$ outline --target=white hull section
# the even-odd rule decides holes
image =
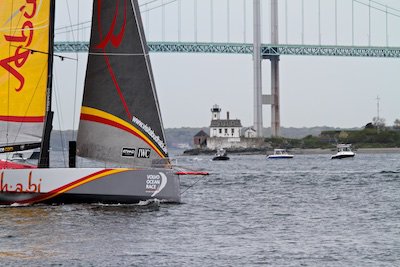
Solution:
[[[337,159],[348,158],[352,158],[356,155],[355,154],[354,152],[346,151],[347,152],[343,151],[345,152],[339,152],[331,157],[331,159]]]
[[[134,203],[144,200],[155,198],[172,202],[180,202],[180,187],[179,176],[175,174],[173,170],[167,169],[133,169],[113,168],[109,169],[101,168],[55,168],[53,169],[6,169],[0,170],[0,204],[31,204],[39,202],[55,203],[88,202],[123,203]]]

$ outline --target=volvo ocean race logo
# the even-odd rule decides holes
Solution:
[[[122,148],[122,157],[134,157],[135,155],[135,148]]]
[[[155,196],[166,186],[167,182],[167,177],[164,173],[160,172],[158,173],[160,174],[151,174],[147,175],[146,184],[146,193],[152,193],[151,197],[153,197]]]

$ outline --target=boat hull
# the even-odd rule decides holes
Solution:
[[[211,160],[216,161],[228,160],[231,159],[227,156],[217,156],[215,157]]]
[[[180,202],[180,178],[173,170],[159,169],[134,169],[112,168],[108,169],[102,168],[72,168],[70,169],[57,168],[53,169],[28,169],[8,170],[4,169],[0,171],[0,205],[21,204],[48,203],[137,203],[137,202],[156,198],[164,201],[178,203]]]
[[[270,155],[266,157],[268,158],[266,159],[291,159],[295,156],[291,155],[277,155],[279,156],[274,155]]]
[[[354,154],[341,154],[339,155],[334,155],[330,158],[333,159],[341,159],[348,158],[352,158],[356,155]]]

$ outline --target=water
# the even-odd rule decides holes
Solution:
[[[231,155],[231,160],[226,162],[211,162],[209,156],[178,157],[178,164],[191,168],[208,170],[213,174],[205,178],[194,177],[182,177],[182,191],[189,188],[182,196],[183,203],[178,205],[154,203],[146,206],[128,205],[123,206],[91,205],[71,205],[0,208],[0,266],[24,266],[194,266],[400,266],[400,154],[360,154],[351,160],[330,160],[330,155],[299,155],[291,160],[267,160],[262,155],[240,156]]]

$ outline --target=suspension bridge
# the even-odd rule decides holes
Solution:
[[[279,62],[280,57],[293,55],[312,56],[330,56],[396,58],[400,58],[400,34],[396,31],[400,26],[400,10],[383,1],[363,0],[256,0],[139,0],[141,12],[150,52],[165,53],[207,53],[230,54],[253,54],[254,82],[254,127],[259,137],[262,137],[262,105],[271,105],[271,121],[272,135],[280,136]],[[88,39],[90,29],[90,20],[56,29],[55,51],[60,53],[71,52],[88,52]],[[271,60],[271,94],[266,95],[262,93],[261,60]]]

